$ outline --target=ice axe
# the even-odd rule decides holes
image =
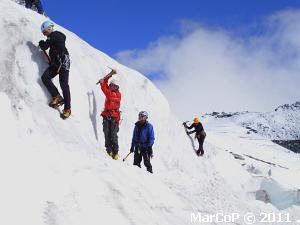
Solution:
[[[132,152],[130,152],[125,156],[127,157],[123,158],[123,163],[125,161]]]
[[[189,135],[188,132],[187,127],[187,123],[190,121],[186,121],[184,122],[183,123],[183,124],[186,134]]]
[[[45,51],[47,50],[43,50],[43,52],[45,56],[47,59],[49,65],[51,65],[51,60],[47,52]],[[58,74],[59,73],[62,66],[62,64],[61,62],[58,68],[56,73]]]
[[[185,121],[181,124],[186,128],[187,127],[187,123],[190,121]]]
[[[51,60],[49,56],[46,51],[47,50],[43,50],[43,52],[45,56],[47,59],[49,66],[51,64]]]
[[[111,69],[111,72],[106,75],[97,82],[96,84],[97,86],[100,82],[100,81],[112,76],[113,75],[117,73],[115,69],[109,67],[107,67]]]

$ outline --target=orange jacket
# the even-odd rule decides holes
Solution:
[[[119,108],[120,110],[121,96],[121,92],[120,94],[119,90],[113,91],[110,90],[108,84],[109,77],[108,79],[107,77],[101,85],[101,90],[102,90],[106,97],[104,106],[104,110],[101,114],[101,116],[110,116],[118,119],[117,120],[118,122],[120,119],[120,113]]]

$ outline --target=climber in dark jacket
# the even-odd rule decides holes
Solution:
[[[195,117],[193,121],[194,122],[191,126],[187,126],[186,123],[183,123],[184,126],[189,130],[194,128],[194,130],[187,132],[188,135],[194,133],[196,133],[196,135],[195,135],[198,141],[199,145],[199,147],[196,153],[197,153],[198,156],[202,156],[204,153],[203,145],[206,134],[202,125],[200,122],[198,117]]]
[[[49,66],[42,76],[42,80],[44,84],[49,92],[51,94],[52,98],[49,104],[50,107],[56,108],[60,105],[64,104],[64,109],[62,115],[63,120],[67,118],[71,115],[71,99],[69,86],[68,82],[69,78],[70,60],[68,51],[65,45],[66,37],[63,33],[53,30],[54,25],[51,21],[47,21],[42,24],[41,29],[42,33],[47,37],[47,41],[41,40],[39,43],[39,47],[44,51],[50,48],[49,53],[50,59]],[[59,73],[59,81],[63,95],[63,99],[53,82],[51,80]]]
[[[33,5],[34,6],[35,6],[38,11],[38,13],[44,15],[44,11],[43,6],[40,0],[25,0],[25,7],[31,9]]]
[[[133,165],[136,165],[140,167],[142,166],[140,164],[143,158],[144,164],[149,172],[153,174],[152,166],[150,161],[150,157],[151,159],[153,155],[152,145],[153,146],[155,140],[153,126],[147,121],[148,117],[148,113],[145,111],[141,111],[139,114],[139,121],[135,123],[131,145],[130,153],[131,152],[135,152],[134,157],[134,161]]]

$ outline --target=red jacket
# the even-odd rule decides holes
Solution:
[[[101,116],[110,116],[118,119],[116,120],[119,121],[120,119],[120,110],[119,112],[121,99],[121,92],[120,94],[119,90],[113,91],[110,90],[108,84],[109,77],[108,79],[107,77],[101,85],[101,89],[105,95],[106,97],[105,101],[104,110],[101,114]]]

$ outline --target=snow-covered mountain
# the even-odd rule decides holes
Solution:
[[[293,104],[286,104],[278,107],[272,112],[263,113],[253,112],[241,112],[229,113],[221,112],[223,113],[215,112],[210,114],[206,114],[206,116],[217,118],[230,118],[238,124],[246,128],[246,134],[256,133],[263,137],[267,138],[280,145],[296,153],[300,153],[300,102],[296,102]]]
[[[205,143],[205,157],[197,158],[180,123],[173,114],[167,101],[158,89],[143,75],[120,64],[105,54],[93,48],[71,32],[56,24],[56,29],[67,34],[67,44],[72,60],[70,75],[70,86],[72,98],[72,117],[65,121],[60,119],[58,112],[48,107],[49,96],[41,82],[40,78],[47,65],[37,46],[38,41],[44,38],[40,31],[40,25],[46,18],[9,0],[0,0],[0,61],[0,100],[1,104],[0,125],[1,145],[0,170],[1,181],[0,190],[0,224],[11,225],[21,224],[40,225],[94,225],[98,224],[115,225],[139,224],[148,225],[180,225],[200,223],[199,212],[203,215],[230,215],[236,212],[240,217],[227,224],[246,224],[243,216],[250,212],[258,218],[255,224],[260,224],[261,212],[270,213],[286,213],[295,224],[296,219],[300,219],[300,184],[298,180],[300,168],[300,157],[257,134],[246,134],[246,129],[230,118],[224,119],[207,118],[202,121],[207,131],[207,139]],[[132,165],[132,156],[125,162],[112,160],[104,151],[104,140],[100,114],[103,107],[104,97],[96,83],[109,70],[107,66],[117,68],[122,96],[122,119],[119,135],[120,152],[121,158],[128,153],[134,124],[139,110],[147,110],[155,131],[156,139],[154,147],[153,174]],[[215,218],[204,224],[221,224]],[[58,85],[58,77],[54,80]]]
[[[242,123],[243,126],[247,126],[257,131],[261,135],[274,140],[296,140],[300,139],[300,102],[297,102],[293,104],[286,104],[277,108],[272,112],[266,113],[249,114],[247,118]]]
[[[293,104],[287,104],[277,107],[273,112],[261,113],[256,112],[226,113],[217,113],[207,114],[216,118],[224,118],[231,117],[238,123],[244,127],[248,129],[248,133],[254,132],[260,134],[260,135],[273,140],[300,140],[300,102],[297,102]]]

